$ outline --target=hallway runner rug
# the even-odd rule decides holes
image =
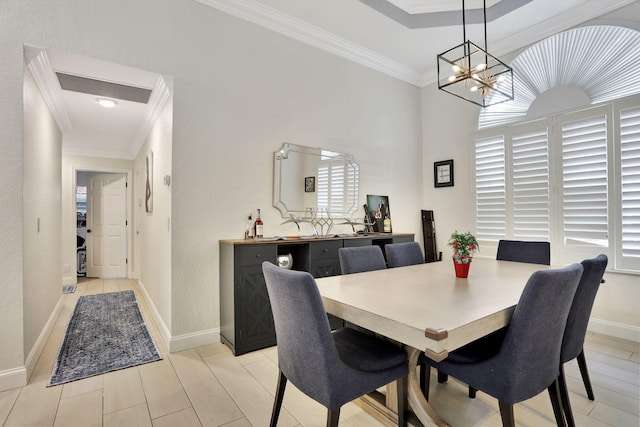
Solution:
[[[54,366],[52,375],[47,386],[53,386],[162,359],[160,354],[144,322],[133,290],[127,291],[81,296],[78,301],[66,331],[65,336]]]

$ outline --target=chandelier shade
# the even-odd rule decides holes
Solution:
[[[438,88],[482,107],[486,107],[514,99],[513,80],[513,71],[511,67],[487,52],[486,31],[486,2],[484,2],[484,16],[485,48],[483,49],[466,39],[464,0],[462,4],[463,10],[463,43],[437,55]]]

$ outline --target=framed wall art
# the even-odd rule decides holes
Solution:
[[[309,177],[305,177],[305,192],[315,192],[315,176],[311,176]]]
[[[153,153],[150,149],[146,157],[145,187],[145,212],[153,212]]]
[[[454,172],[453,159],[449,160],[434,162],[434,185],[437,189],[437,187],[443,187],[454,186]]]

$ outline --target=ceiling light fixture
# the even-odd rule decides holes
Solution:
[[[107,108],[111,108],[115,107],[116,103],[116,101],[109,99],[102,98],[98,98],[97,101],[101,106]]]
[[[463,43],[438,55],[437,54],[438,77],[438,88],[480,106],[485,107],[514,99],[513,82],[513,69],[487,52],[486,11],[486,0],[483,0],[484,26],[485,45],[484,50],[466,39],[465,2],[462,0],[463,34]]]

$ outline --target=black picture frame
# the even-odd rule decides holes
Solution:
[[[434,163],[434,187],[438,188],[441,187],[447,187],[454,186],[454,170],[453,159],[435,162]]]
[[[315,192],[315,176],[311,176],[309,177],[305,177],[305,192]]]

